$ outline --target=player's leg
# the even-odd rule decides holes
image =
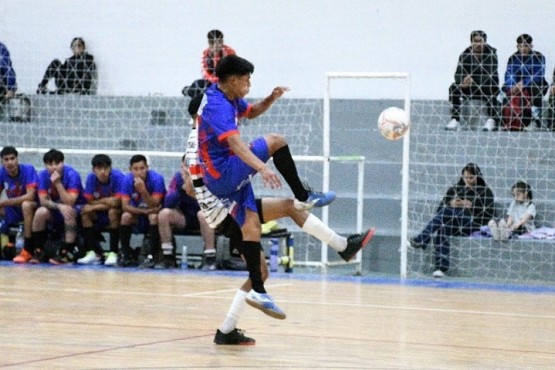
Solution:
[[[138,267],[143,268],[154,268],[158,262],[158,258],[161,247],[160,244],[160,236],[158,228],[158,214],[154,213],[147,216],[148,222],[147,231],[148,229],[149,242],[147,246],[147,250],[145,251],[146,257],[142,264]]]
[[[23,248],[18,255],[13,258],[13,262],[18,263],[26,263],[30,261],[33,255],[32,238],[32,220],[36,207],[36,202],[23,201],[21,209],[9,206],[4,207],[1,211],[4,211],[4,223],[3,227],[7,228],[1,232],[5,233],[11,224],[23,221],[24,225],[24,239],[25,237]]]
[[[117,262],[117,258],[119,243],[119,229],[121,218],[122,213],[120,207],[116,208],[110,208],[108,211],[108,226],[109,240],[110,250],[107,254],[103,265],[109,266],[115,266]]]
[[[51,211],[47,208],[42,206],[37,209],[33,218],[32,227],[32,242],[33,256],[29,262],[35,264],[46,262],[45,246],[47,239],[46,223],[51,220],[52,216]]]
[[[179,211],[175,209],[164,208],[158,212],[158,229],[160,237],[161,247],[164,261],[159,267],[169,268],[171,267],[175,267],[174,246],[172,241],[173,239],[173,234],[172,230],[175,228],[180,229],[184,229],[187,225],[185,216]]]
[[[64,264],[73,262],[73,250],[75,246],[78,226],[77,225],[77,220],[78,212],[74,207],[63,204],[58,204],[58,210],[52,213],[56,223],[63,222],[64,226],[64,239],[61,247],[56,257],[50,258],[49,262],[56,265]]]
[[[197,227],[200,232],[203,239],[204,244],[203,257],[202,269],[206,271],[212,271],[216,269],[216,242],[215,231],[211,228],[206,220],[202,211],[198,210],[196,213],[194,218],[190,217],[189,227],[193,228]]]
[[[267,146],[268,153],[273,159],[274,164],[276,168],[284,178],[291,189],[295,197],[299,202],[296,203],[296,207],[301,210],[309,209],[315,206],[320,207],[326,206],[335,200],[336,194],[332,191],[325,193],[315,192],[310,189],[307,189],[300,179],[298,173],[297,168],[292,156],[288,145],[283,136],[276,134],[268,134],[263,139]],[[254,141],[253,152],[256,150],[256,141]]]
[[[127,267],[131,266],[136,265],[135,259],[133,257],[133,252],[131,248],[130,243],[132,232],[132,227],[137,221],[136,217],[132,214],[128,212],[123,212],[121,217],[119,233],[120,235],[121,251],[120,249],[121,256],[120,260],[118,264],[122,267]]]
[[[104,219],[107,220],[107,216],[105,212],[100,212],[90,211],[88,207],[84,207],[81,214],[81,221],[83,241],[83,247],[86,252],[85,256],[77,260],[77,264],[99,264],[102,260],[102,253],[98,249],[99,241],[97,237],[98,232],[94,228],[97,217],[101,214],[105,215]]]

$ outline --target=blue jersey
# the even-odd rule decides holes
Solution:
[[[141,196],[134,188],[134,176],[132,173],[128,173],[123,179],[121,187],[117,194],[123,199],[129,199],[129,205],[136,207],[148,207],[144,202]],[[166,192],[164,179],[162,175],[152,170],[148,170],[145,182],[146,188],[150,196],[161,199],[164,197]]]
[[[85,200],[83,196],[83,189],[80,175],[76,170],[69,166],[64,164],[62,168],[61,182],[65,190],[69,193],[78,195],[75,205],[85,204]],[[39,178],[38,195],[48,195],[52,201],[60,203],[61,201],[60,196],[55,186],[51,181],[51,175],[46,169],[39,172]]]
[[[120,189],[124,178],[124,174],[120,170],[112,168],[110,172],[109,178],[107,183],[101,183],[94,172],[89,173],[86,179],[85,187],[84,192],[84,196],[87,201],[91,201],[96,200],[103,198],[115,197]]]
[[[166,196],[164,200],[164,208],[176,208],[180,210],[186,217],[196,218],[196,215],[200,209],[200,207],[196,199],[196,198],[191,197],[181,190],[184,184],[184,181],[181,172],[176,172],[170,183]]]
[[[199,145],[198,150],[199,159],[205,172],[205,181],[210,182],[211,178],[218,179],[221,173],[227,166],[227,161],[229,157],[233,155],[226,140],[230,136],[239,133],[237,124],[239,118],[247,115],[252,107],[243,99],[229,100],[219,88],[217,84],[209,87],[205,92],[205,97],[199,111],[200,115],[199,119],[198,138]]]
[[[33,188],[37,189],[39,180],[37,173],[34,167],[29,164],[19,164],[18,174],[14,177],[10,176],[3,166],[0,170],[0,194],[5,189],[7,198],[13,198],[21,196],[27,193],[27,190]]]

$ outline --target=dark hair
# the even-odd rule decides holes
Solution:
[[[215,30],[210,30],[207,35],[208,40],[210,41],[218,39],[223,39],[224,35],[223,34],[220,30],[214,29]]]
[[[59,163],[64,161],[64,154],[60,151],[56,149],[51,149],[43,155],[43,163],[47,164],[52,162]]]
[[[199,94],[191,99],[188,106],[188,113],[190,114],[191,118],[192,116],[197,114],[199,108],[203,98],[204,94]]]
[[[136,154],[138,155],[133,155],[130,160],[130,166],[131,166],[135,163],[141,162],[142,161],[146,163],[144,164],[148,164],[147,160],[145,156],[140,154]]]
[[[464,175],[464,172],[468,172],[476,176],[477,176],[477,185],[480,186],[486,186],[486,182],[483,178],[482,172],[478,165],[473,163],[469,163],[465,165],[465,166],[461,171],[461,175]],[[465,183],[463,177],[461,177],[458,183],[458,185],[465,185]]]
[[[523,43],[532,44],[533,40],[532,36],[528,34],[522,34],[518,36],[516,40],[518,44],[519,44]]]
[[[98,154],[93,157],[91,161],[91,165],[94,167],[109,167],[112,165],[112,161],[110,157],[108,155],[104,154]]]
[[[73,38],[70,44],[70,48],[73,48],[75,42],[80,42],[86,50],[86,44],[83,38],[79,37],[74,37],[76,38]]]
[[[516,189],[527,193],[528,197],[528,199],[532,200],[533,198],[532,190],[530,185],[526,182],[521,180],[519,181],[517,181],[511,188],[511,192],[512,192]]]
[[[475,36],[479,36],[485,41],[487,41],[487,36],[485,32],[481,30],[475,30],[471,32],[470,37],[470,41],[472,41]]]
[[[254,66],[252,63],[245,59],[233,54],[226,56],[220,60],[216,67],[216,75],[219,79],[220,82],[225,82],[229,76],[242,76],[254,73]]]
[[[11,146],[5,146],[0,152],[0,157],[2,157],[2,158],[7,155],[15,155],[17,158],[18,154],[18,153],[15,147]]]

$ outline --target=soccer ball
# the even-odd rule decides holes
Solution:
[[[378,119],[377,125],[379,130],[383,137],[387,139],[392,141],[397,140],[403,137],[407,132],[410,126],[410,121],[409,117],[406,112],[402,109],[397,107],[389,107],[382,111]]]

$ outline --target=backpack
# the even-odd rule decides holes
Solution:
[[[502,108],[502,123],[505,130],[512,131],[522,131],[526,126],[525,121],[526,117],[531,118],[531,102],[529,90],[523,90],[522,94],[516,94],[508,95],[509,102]]]

